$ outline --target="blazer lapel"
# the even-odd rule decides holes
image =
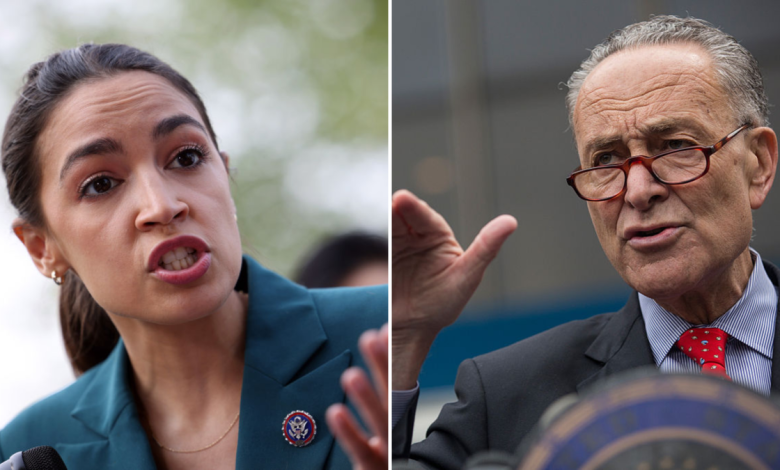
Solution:
[[[655,364],[650,347],[639,305],[638,296],[635,291],[624,307],[612,317],[585,353],[587,357],[603,364],[596,372],[586,378],[577,385],[577,390],[579,391],[598,380],[625,371],[645,366],[651,366]]]
[[[121,339],[107,360],[95,370],[90,384],[70,414],[95,433],[95,439],[91,442],[75,444],[61,444],[55,447],[65,462],[75,462],[82,468],[156,468],[145,433],[141,425],[128,383],[130,362]]]
[[[237,460],[236,469],[273,468],[324,468],[334,443],[325,421],[325,411],[330,404],[344,402],[344,394],[340,386],[340,374],[353,363],[350,351],[341,351],[327,355],[323,353],[327,338],[311,296],[306,289],[264,269],[250,258],[244,258],[249,296],[249,306]],[[283,421],[289,413],[298,410],[305,411],[315,419],[316,435],[309,445],[299,448],[288,443],[283,436]]]

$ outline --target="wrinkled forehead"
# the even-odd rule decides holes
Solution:
[[[71,145],[78,145],[79,142],[127,131],[129,126],[154,126],[154,116],[181,114],[187,114],[203,124],[201,117],[195,106],[186,96],[163,77],[144,71],[129,71],[103,78],[85,81],[75,86],[62,101],[58,103],[49,116],[37,144],[38,154],[44,156],[54,153],[61,153],[62,148]]]
[[[573,129],[579,150],[586,140],[603,132],[630,134],[642,128],[651,127],[652,121],[700,121],[704,127],[722,120],[724,125],[733,120],[728,98],[718,80],[709,54],[697,45],[685,43],[653,46],[645,46],[620,51],[608,57],[598,65],[584,81],[578,96],[573,115]]]

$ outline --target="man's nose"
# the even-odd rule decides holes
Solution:
[[[155,171],[150,173],[138,176],[135,195],[138,209],[135,223],[137,230],[148,230],[159,225],[167,225],[176,220],[183,221],[189,213],[189,207],[178,195],[174,184]]]
[[[637,160],[631,164],[627,174],[626,191],[624,198],[627,203],[636,209],[641,211],[646,210],[651,207],[653,203],[665,199],[668,195],[668,186],[663,184],[656,180],[649,168],[645,167],[642,162]]]

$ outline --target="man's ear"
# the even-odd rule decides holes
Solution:
[[[750,150],[756,156],[757,164],[751,171],[749,193],[751,208],[754,210],[760,208],[765,200],[773,184],[776,172],[778,160],[778,148],[777,137],[774,131],[767,127],[759,127],[751,131],[750,136]]]
[[[12,224],[14,233],[25,246],[37,269],[46,277],[51,277],[52,270],[56,272],[58,276],[62,276],[69,268],[54,239],[45,229],[33,226],[18,218]]]

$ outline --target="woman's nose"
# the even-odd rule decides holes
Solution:
[[[147,230],[159,225],[168,225],[175,220],[182,221],[186,218],[189,212],[189,207],[178,195],[173,184],[167,181],[160,175],[148,175],[139,177],[136,197],[138,210],[135,223],[137,230]]]

